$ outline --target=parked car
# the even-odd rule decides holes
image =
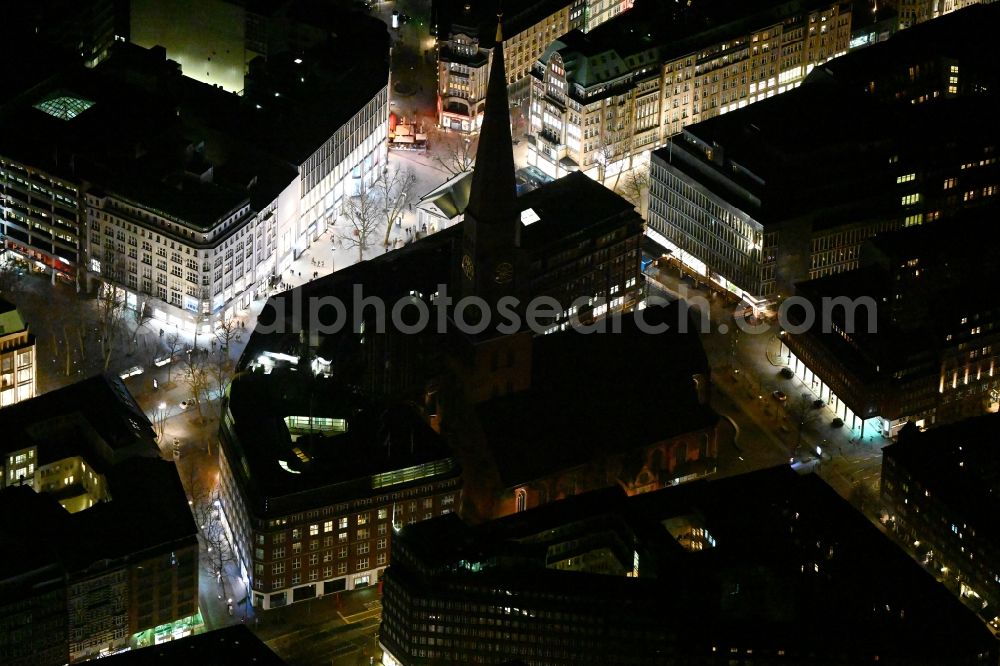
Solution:
[[[779,401],[779,402],[783,402],[787,400],[787,395],[783,392],[779,390],[772,391],[772,397]]]

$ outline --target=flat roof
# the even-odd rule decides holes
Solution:
[[[15,404],[0,410],[0,430],[4,435],[0,442],[0,455],[34,446],[38,452],[36,467],[70,456],[81,456],[97,468],[107,469],[117,457],[135,455],[158,456],[152,425],[119,377],[109,374],[95,376]]]
[[[1000,514],[1000,427],[1000,414],[988,414],[945,425],[933,427],[922,432],[914,428],[901,433],[897,441],[883,449],[883,455],[903,468],[954,515],[974,525],[976,537],[991,540],[994,546],[1000,544],[1000,531],[995,518]]]
[[[396,558],[387,575],[411,587],[415,596],[472,601],[503,590],[530,609],[553,594],[585,604],[579,610],[598,615],[607,609],[675,622],[671,625],[695,654],[721,644],[783,647],[789,654],[869,654],[895,659],[918,655],[926,663],[952,663],[961,650],[973,655],[996,644],[981,620],[820,479],[812,474],[800,476],[787,465],[722,479],[700,481],[626,498],[604,491],[560,501],[476,526],[467,525],[452,514],[405,526],[395,538],[394,549],[403,548],[416,559]],[[636,542],[620,544],[622,548],[640,550],[639,578],[547,569],[546,551],[524,548],[534,543],[560,542],[552,531],[574,525],[586,535],[585,521],[605,514],[617,516],[630,526]],[[674,518],[690,518],[715,541],[698,552],[680,549],[663,524]],[[600,519],[589,527],[591,535],[611,539]],[[624,598],[657,600],[647,604],[617,605]],[[834,632],[828,623],[807,620],[820,617],[836,619]],[[655,534],[668,536],[656,546],[648,540]],[[572,532],[562,540],[579,538]]]

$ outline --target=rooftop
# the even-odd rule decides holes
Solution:
[[[103,658],[109,666],[160,666],[167,664],[193,663],[199,666],[225,666],[236,663],[252,666],[279,666],[286,664],[245,625],[238,624],[140,649],[133,650]]]
[[[571,329],[533,339],[531,389],[492,399],[476,407],[488,444],[505,488],[526,482],[609,455],[624,454],[682,434],[714,426],[719,417],[711,408],[700,403],[695,375],[708,375],[709,366],[693,322],[684,334],[678,322],[685,316],[676,302],[665,308],[655,307],[621,317],[621,333],[583,334]],[[636,393],[620,390],[645,377],[656,384],[656,393]],[[642,332],[635,320],[640,313],[647,325],[669,324],[669,331],[655,335]]]
[[[989,414],[946,425],[934,427],[922,432],[915,428],[902,430],[897,441],[883,450],[884,457],[902,467],[940,502],[973,525],[977,533],[997,544],[1000,535],[995,518],[1000,510],[1000,444],[997,436],[1000,431],[1000,414]]]
[[[457,475],[458,467],[444,443],[413,409],[404,405],[388,405],[376,403],[330,378],[314,376],[306,369],[277,369],[267,376],[261,371],[243,373],[234,379],[230,393],[231,427],[236,434],[254,497],[261,505],[280,511],[279,500],[309,491],[319,493],[327,504],[343,498],[381,492],[380,488]]]
[[[710,655],[710,646],[743,644],[783,648],[789,656],[814,654],[867,656],[934,664],[957,663],[996,643],[977,618],[816,476],[800,476],[785,466],[714,481],[701,481],[627,498],[619,491],[599,491],[600,495],[576,497],[478,526],[469,526],[450,515],[405,526],[395,539],[390,577],[404,581],[415,594],[473,600],[498,589],[512,596],[511,606],[531,608],[542,598],[580,598],[580,611],[599,613],[606,607],[669,622],[686,637],[684,648]],[[639,553],[639,578],[553,569],[547,548],[533,550],[525,546],[575,542],[590,533],[592,548],[634,535],[623,547]],[[713,538],[701,550],[682,549],[668,530],[674,523],[702,530]],[[611,537],[602,516],[616,516],[631,528]],[[636,600],[650,596],[659,600],[633,609],[617,603],[621,596]],[[802,620],[817,617],[836,618],[837,631],[832,633],[825,623]],[[560,529],[576,525],[560,537]]]
[[[82,572],[97,563],[141,557],[144,553],[162,548],[169,549],[196,544],[197,529],[187,504],[187,498],[173,463],[156,458],[133,458],[115,465],[106,473],[111,500],[99,503],[86,510],[71,514],[64,510],[52,495],[36,492],[25,486],[14,486],[0,490],[0,524],[4,543],[38,542],[38,547],[5,553],[11,568],[3,567],[4,575],[20,570],[25,571],[45,565],[57,565],[69,573]]]
[[[12,303],[0,298],[0,336],[9,335],[22,332],[28,328],[17,309]]]
[[[34,446],[38,448],[36,467],[70,456],[83,456],[89,463],[102,470],[126,458],[158,456],[152,426],[119,377],[109,374],[95,376],[0,410],[0,430],[4,435],[0,442],[0,455]]]

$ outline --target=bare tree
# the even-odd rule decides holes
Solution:
[[[411,196],[416,180],[416,176],[411,168],[402,169],[397,165],[391,168],[385,168],[373,185],[382,203],[382,210],[385,222],[385,235],[383,245],[389,246],[389,238],[394,221],[403,214]]]
[[[211,379],[212,387],[217,393],[220,410],[223,404],[222,397],[227,389],[235,371],[235,365],[230,350],[231,343],[240,335],[239,320],[234,317],[221,319],[215,331],[215,340],[218,344],[214,348],[208,364],[208,371]]]
[[[218,486],[212,486],[198,474],[198,465],[188,463],[181,478],[187,491],[192,514],[195,521],[204,550],[201,560],[202,567],[209,574],[215,576],[222,589],[222,595],[225,596],[225,567],[230,563],[236,561],[235,554],[226,534],[221,515],[221,500]]]
[[[234,317],[228,317],[220,320],[215,330],[215,338],[218,343],[227,353],[232,341],[238,337],[240,332],[239,320]]]
[[[0,294],[13,295],[17,290],[23,279],[23,271],[8,254],[5,250],[0,256]]]
[[[208,401],[211,379],[206,360],[206,353],[196,348],[187,353],[183,362],[183,378],[187,385],[189,399],[196,409],[198,414],[199,422],[204,422],[204,414],[203,405]]]
[[[101,347],[103,368],[106,372],[109,367],[117,345],[124,333],[124,323],[127,308],[125,291],[116,285],[105,281],[99,289],[96,318],[98,337]]]
[[[452,177],[473,170],[478,143],[478,137],[471,137],[445,132],[438,132],[435,141],[436,146],[434,158]]]
[[[818,411],[814,405],[815,399],[810,393],[802,393],[797,400],[791,401],[788,407],[788,412],[796,428],[796,447],[801,446],[803,433],[808,425],[816,421],[818,417]]]
[[[107,371],[118,344],[125,334],[125,322],[127,315],[127,303],[126,292],[121,286],[125,277],[125,268],[121,254],[115,252],[114,248],[107,244],[101,257],[99,272],[102,280],[98,289],[96,321],[96,327],[102,355],[103,369]]]
[[[153,298],[151,295],[140,293],[135,309],[129,309],[129,318],[131,326],[130,337],[130,345],[132,352],[136,351],[138,344],[137,334],[140,329],[151,320],[153,313],[151,303]]]
[[[166,355],[170,360],[168,364],[168,370],[167,382],[170,384],[174,359],[180,350],[182,345],[182,341],[178,332],[175,330],[165,336],[164,340]]]
[[[341,238],[348,247],[357,247],[359,262],[364,259],[364,251],[372,244],[376,234],[380,231],[383,220],[381,206],[375,189],[370,187],[363,187],[357,195],[347,198],[343,210],[343,215],[348,223],[349,232],[341,234]]]
[[[616,191],[624,198],[637,207],[641,207],[643,196],[649,184],[649,170],[640,167],[629,170],[621,181]]]

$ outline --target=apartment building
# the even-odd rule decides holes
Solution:
[[[481,124],[492,54],[496,44],[497,26],[496,4],[488,1],[441,0],[436,8],[438,44],[438,113],[440,126],[463,132],[477,131]],[[589,30],[632,7],[634,0],[548,0],[537,2],[517,1],[503,4],[503,36],[506,70],[511,102],[517,106],[527,99],[526,77],[535,61],[553,40],[571,30]]]
[[[576,169],[600,180],[648,159],[649,153],[687,125],[741,108],[798,86],[814,67],[848,51],[851,34],[851,11],[848,3],[809,0],[781,3],[758,2],[741,4],[739,13],[716,5],[676,7],[667,3],[639,7],[585,35],[577,31],[565,34],[548,46],[531,68],[529,162],[555,178]]]
[[[0,298],[0,408],[33,398],[35,394],[37,381],[36,370],[35,338],[17,310],[12,304]],[[0,488],[4,484],[0,479]]]

